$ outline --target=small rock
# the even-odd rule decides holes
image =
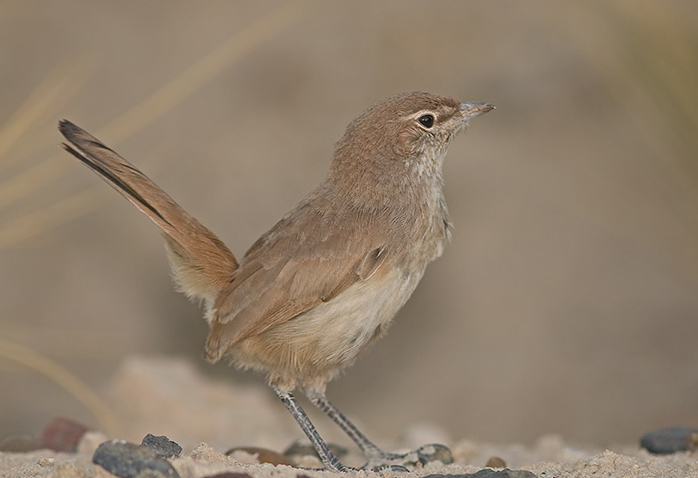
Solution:
[[[454,460],[451,450],[446,446],[438,444],[427,444],[429,445],[424,445],[417,449],[418,454],[425,458],[427,462],[439,461],[445,464],[451,464]]]
[[[167,458],[176,458],[182,453],[182,447],[175,442],[170,440],[165,436],[156,436],[149,434],[144,437],[140,446],[151,449],[160,456]]]
[[[312,445],[301,442],[295,442],[282,453],[287,457],[294,456],[313,456],[318,457],[316,450]],[[331,452],[340,459],[348,453],[348,449],[335,444],[329,443],[328,446]]]
[[[166,459],[160,456],[153,450],[120,440],[113,440],[100,445],[93,456],[93,462],[113,474],[122,478],[172,478],[179,478],[178,474]]]
[[[686,442],[686,450],[691,452],[696,451],[698,450],[698,433],[692,433],[687,437]]]
[[[698,429],[693,428],[675,427],[667,427],[653,430],[642,436],[640,440],[640,445],[651,453],[658,454],[669,454],[687,450],[690,442],[691,434],[698,433]]]
[[[485,465],[485,467],[492,468],[506,468],[506,464],[504,460],[501,458],[496,456],[492,456],[494,457],[489,458]]]
[[[295,466],[294,462],[286,456],[271,450],[265,448],[255,447],[237,447],[226,451],[225,455],[231,455],[237,451],[243,451],[251,455],[256,456],[259,463],[269,463],[275,465],[283,464],[284,465]]]
[[[245,473],[239,472],[224,472],[218,474],[206,476],[205,478],[252,478],[251,475]]]
[[[53,458],[40,457],[37,462],[37,464],[41,467],[53,467],[55,464],[55,459]]]
[[[78,423],[68,419],[58,417],[53,419],[43,430],[39,443],[39,449],[48,449],[60,452],[75,452],[78,444],[81,438],[88,429],[88,428]]]

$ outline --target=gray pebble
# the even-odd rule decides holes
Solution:
[[[120,440],[113,440],[100,444],[93,456],[93,462],[113,474],[122,478],[179,478],[178,474],[168,461],[149,448],[143,447]]]
[[[175,442],[170,440],[165,436],[156,436],[149,434],[144,437],[140,446],[148,448],[152,450],[159,455],[166,458],[176,458],[182,453],[182,447]]]
[[[669,454],[677,452],[686,451],[690,436],[694,433],[698,433],[698,429],[694,428],[674,427],[667,427],[653,430],[641,437],[640,441],[640,445],[651,453],[658,454]]]

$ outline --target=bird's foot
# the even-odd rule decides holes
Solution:
[[[449,448],[443,445],[437,444],[428,444],[420,447],[415,450],[404,454],[388,453],[382,453],[371,457],[363,469],[382,469],[387,468],[396,471],[407,471],[426,464],[433,461],[440,461],[445,464],[449,464],[453,462],[453,457]]]
[[[367,464],[360,468],[356,468],[351,466],[345,465],[338,461],[336,461],[330,464],[325,464],[324,470],[336,472],[344,472],[373,471],[378,472],[386,470],[401,472],[408,472],[411,470],[404,466],[395,464],[382,464],[374,466],[370,466]],[[309,468],[301,467],[301,469],[313,470],[314,471],[322,470],[322,468]]]

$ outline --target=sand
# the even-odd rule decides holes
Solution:
[[[171,462],[181,478],[199,478],[227,471],[247,473],[256,478],[296,478],[300,473],[311,477],[328,476],[330,472],[300,469],[284,465],[259,464],[256,455],[242,452],[227,456],[223,453],[233,446],[257,446],[280,451],[302,436],[286,412],[264,388],[257,385],[242,385],[204,377],[188,361],[169,358],[128,358],[112,379],[106,392],[119,424],[119,431],[114,431],[111,437],[100,431],[90,431],[82,437],[75,453],[60,453],[49,450],[40,450],[24,453],[0,453],[0,478],[76,478],[89,477],[106,478],[114,475],[91,463],[96,446],[112,438],[122,438],[137,444],[146,433],[165,434],[185,448],[182,455]],[[417,477],[433,474],[462,474],[478,472],[492,456],[501,458],[509,469],[530,471],[540,477],[597,477],[602,476],[643,477],[698,477],[698,454],[687,452],[662,456],[652,455],[634,444],[609,450],[591,446],[573,447],[558,435],[546,435],[528,447],[521,444],[498,445],[464,440],[453,440],[447,443],[453,452],[454,463],[447,466],[437,461],[415,469],[410,475]],[[407,428],[400,442],[392,444],[398,449],[408,449],[424,442],[447,437],[446,433],[429,424],[414,424]],[[402,472],[384,471],[360,471],[352,474],[363,476],[408,476]],[[361,456],[351,448],[345,462],[356,465],[361,463]],[[311,456],[302,459],[301,464],[308,467],[319,466],[319,462]],[[330,441],[342,436],[329,433]]]
[[[556,453],[546,459],[540,459],[543,454],[539,447],[527,448],[518,445],[506,446],[480,445],[465,441],[453,446],[458,463],[446,466],[436,462],[409,474],[416,477],[437,473],[452,474],[475,473],[483,467],[465,463],[470,459],[494,452],[502,456],[511,456],[529,463],[519,468],[530,471],[541,477],[563,477],[594,478],[608,476],[633,478],[658,477],[669,477],[678,478],[698,476],[698,459],[686,454],[680,454],[662,457],[654,457],[637,450],[619,453],[608,450],[594,454],[564,446],[563,442],[546,437],[542,442],[556,441]],[[0,476],[9,478],[42,477],[63,478],[86,477],[107,478],[113,476],[101,468],[90,463],[92,447],[105,436],[93,432],[85,437],[77,454],[57,453],[45,450],[22,454],[0,454]],[[257,478],[294,478],[300,474],[316,477],[328,477],[330,472],[302,470],[288,466],[250,463],[255,457],[240,461],[224,455],[204,443],[185,456],[171,461],[174,467],[182,478],[197,478],[212,475],[226,471],[247,473]],[[409,476],[405,473],[361,471],[353,474],[359,476],[379,476],[386,478],[393,476]]]

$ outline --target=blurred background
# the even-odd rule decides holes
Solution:
[[[455,230],[443,258],[431,265],[412,299],[398,315],[390,333],[327,390],[331,399],[375,436],[393,440],[410,424],[430,422],[455,438],[528,443],[547,433],[558,433],[573,442],[598,444],[633,443],[650,427],[698,424],[698,6],[694,1],[600,0],[585,2],[440,1],[172,2],[3,1],[0,11],[0,434],[36,434],[52,416],[68,416],[99,428],[93,414],[55,378],[67,371],[107,400],[106,385],[124,359],[135,355],[184,357],[212,379],[264,388],[263,378],[204,363],[201,353],[207,330],[199,309],[173,290],[161,239],[155,226],[59,147],[58,119],[69,118],[133,161],[240,255],[325,176],[335,143],[350,120],[375,101],[402,91],[419,90],[496,104],[497,110],[472,122],[469,131],[452,144],[445,166],[446,194]]]

